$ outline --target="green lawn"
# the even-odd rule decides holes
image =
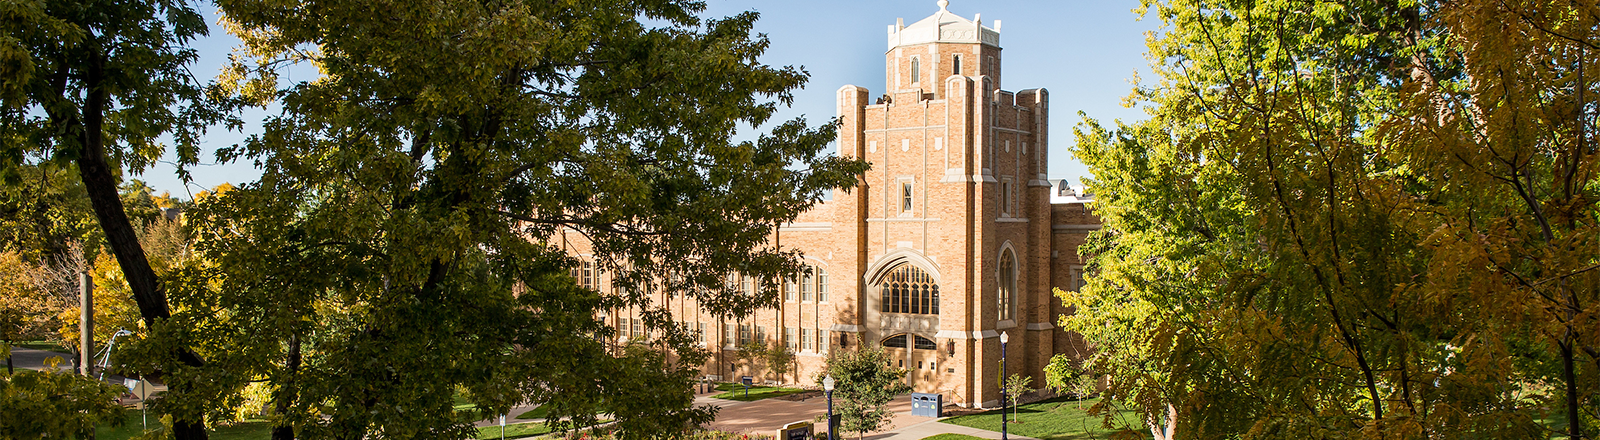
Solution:
[[[231,426],[221,427],[211,432],[209,438],[216,440],[270,440],[271,427],[264,422],[247,422]],[[124,426],[114,427],[101,426],[96,428],[96,440],[126,440],[138,436],[142,430],[140,410],[125,410],[126,416]],[[152,429],[160,429],[159,415],[152,413],[149,422]]]
[[[552,433],[554,431],[544,423],[532,422],[527,423],[515,424],[506,424],[504,435],[506,439],[529,437]],[[477,439],[482,440],[501,439],[501,428],[497,425],[488,427],[479,428]],[[600,420],[599,423],[604,423],[609,422],[609,420]]]
[[[39,350],[51,351],[66,354],[70,354],[70,350],[62,346],[50,341],[39,340],[37,341],[19,341],[14,343],[14,346],[24,348]]]
[[[1058,440],[1099,439],[1108,438],[1119,429],[1104,429],[1101,416],[1089,416],[1086,411],[1097,399],[1083,401],[1083,409],[1078,409],[1077,402],[1069,398],[1062,397],[1024,405],[1016,408],[1016,419],[1008,427],[1009,433],[1046,440]],[[941,422],[1000,432],[1000,410],[946,419]],[[1113,425],[1118,427],[1129,426],[1146,438],[1148,433],[1133,411],[1117,411],[1112,417]]]
[[[806,392],[807,390],[791,388],[756,386],[751,386],[748,391],[748,397],[743,385],[731,383],[718,384],[717,389],[725,392],[716,395],[711,397],[722,399],[744,401],[752,401],[801,393]]]

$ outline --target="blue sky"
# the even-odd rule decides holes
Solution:
[[[1005,88],[1012,90],[1047,88],[1051,97],[1051,130],[1050,177],[1077,180],[1088,171],[1067,152],[1080,111],[1106,123],[1115,120],[1131,121],[1146,118],[1142,109],[1122,107],[1121,102],[1131,89],[1135,70],[1149,78],[1144,35],[1160,24],[1155,16],[1141,20],[1132,12],[1139,0],[1020,0],[998,1],[952,0],[948,10],[969,19],[979,13],[988,27],[997,19],[1002,21],[1001,45],[1005,52]],[[834,117],[834,91],[848,83],[868,88],[875,94],[882,93],[886,28],[902,17],[908,25],[939,11],[935,0],[707,0],[706,17],[721,17],[752,9],[762,14],[756,30],[767,35],[772,44],[762,61],[770,65],[803,67],[812,77],[805,89],[797,92],[794,106],[783,110],[775,120],[784,120],[803,115],[814,124]],[[260,173],[249,164],[205,164],[192,169],[194,182],[185,187],[169,165],[160,165],[137,177],[180,198],[225,182],[237,185],[256,180]],[[214,6],[202,6],[212,16],[212,35],[196,42],[202,57],[194,68],[195,73],[214,77],[237,40],[215,24]],[[246,114],[247,133],[212,131],[207,137],[203,152],[240,142],[268,112],[256,111]],[[307,68],[286,75],[289,81],[307,80]]]

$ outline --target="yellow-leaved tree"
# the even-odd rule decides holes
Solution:
[[[1264,1],[1150,0],[1144,6],[1166,26],[1149,40],[1158,80],[1132,97],[1150,109],[1151,120],[1110,129],[1090,120],[1080,127],[1076,151],[1095,175],[1089,182],[1107,229],[1090,240],[1092,280],[1085,289],[1060,295],[1078,311],[1061,322],[1098,347],[1085,369],[1108,376],[1111,400],[1138,407],[1155,438],[1594,438],[1600,414],[1600,189],[1594,62],[1600,59],[1600,10],[1592,3],[1533,0],[1393,1]]]

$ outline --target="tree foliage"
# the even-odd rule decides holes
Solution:
[[[14,373],[0,374],[0,406],[6,409],[0,412],[0,438],[83,438],[92,436],[95,426],[124,424],[123,408],[116,403],[116,398],[127,389],[67,371],[56,370],[53,365],[49,369],[40,371],[20,370]]]
[[[817,373],[815,379],[818,384],[829,375],[835,378],[836,384],[834,392],[837,404],[835,410],[840,419],[839,428],[842,433],[855,432],[859,438],[868,432],[874,432],[888,427],[893,414],[886,406],[896,396],[910,391],[910,387],[904,383],[906,370],[889,366],[889,357],[881,347],[862,346],[854,350],[841,350],[830,355],[823,371]]]
[[[171,314],[163,281],[156,276],[137,238],[137,231],[117,190],[124,173],[140,173],[168,152],[176,157],[180,170],[199,161],[200,136],[211,123],[229,121],[225,114],[227,107],[192,76],[188,67],[198,56],[187,44],[208,30],[200,13],[181,0],[117,1],[85,0],[78,1],[10,2],[1,7],[7,19],[0,23],[7,37],[0,45],[0,133],[0,180],[9,186],[28,178],[33,167],[46,176],[61,170],[75,170],[110,253],[115,256],[147,327],[164,325]],[[156,368],[170,371],[201,366],[205,361],[186,347],[169,345]],[[174,408],[176,433],[180,439],[205,438],[204,424],[197,412]],[[175,384],[164,396],[181,397],[190,391],[183,384]]]
[[[780,280],[801,270],[798,255],[768,246],[771,230],[819,202],[824,189],[852,187],[866,164],[823,155],[834,127],[784,121],[752,141],[735,140],[740,127],[761,127],[807,78],[799,68],[771,68],[756,61],[768,43],[752,33],[753,12],[715,21],[695,17],[705,6],[697,1],[479,2],[444,0],[399,3],[364,0],[296,1],[218,1],[226,26],[246,44],[225,76],[229,92],[257,103],[279,102],[285,111],[266,122],[264,132],[223,153],[225,159],[256,161],[264,170],[260,181],[196,201],[189,218],[199,255],[170,275],[176,325],[160,327],[136,349],[156,363],[167,346],[189,346],[206,355],[206,366],[173,371],[168,378],[195,391],[168,404],[222,418],[247,383],[262,381],[272,387],[274,437],[459,438],[474,433],[471,423],[523,403],[544,404],[553,419],[587,425],[603,407],[629,437],[666,436],[709,419],[710,410],[691,407],[690,383],[705,355],[670,317],[665,300],[688,295],[714,314],[737,315],[776,300],[775,285],[752,295],[733,293],[723,284],[729,272]],[[595,318],[601,311],[636,308],[658,339],[614,353],[602,342],[616,333]],[[593,257],[618,289],[602,292],[578,285],[568,271],[577,263],[562,247],[569,232],[593,242]],[[313,64],[323,76],[280,86],[280,69],[295,63]],[[457,413],[452,395],[460,388],[475,408]]]
[[[1097,212],[1108,226],[1087,245],[1095,277],[1083,291],[1060,294],[1079,311],[1061,322],[1099,347],[1089,369],[1110,373],[1109,395],[1140,407],[1157,438],[1326,438],[1453,437],[1546,438],[1557,429],[1574,438],[1593,438],[1600,411],[1600,273],[1596,273],[1600,183],[1596,179],[1594,75],[1584,73],[1597,54],[1599,15],[1591,4],[1545,1],[1172,1],[1145,2],[1167,26],[1149,42],[1159,81],[1132,96],[1151,108],[1151,120],[1110,130],[1090,120],[1080,127],[1076,154],[1091,167]]]

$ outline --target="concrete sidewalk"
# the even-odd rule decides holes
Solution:
[[[999,432],[985,430],[952,424],[939,422],[940,419],[933,419],[921,418],[925,421],[884,433],[864,436],[863,440],[917,440],[936,435],[949,433],[960,434],[989,439],[1001,439]],[[1037,440],[1030,437],[1026,437],[1014,434],[1008,434],[1007,439],[1030,440]]]
[[[812,398],[805,401],[789,401],[777,399],[767,399],[750,402],[735,401],[710,398],[708,394],[696,397],[696,405],[714,405],[722,407],[716,420],[704,427],[715,430],[772,435],[779,428],[786,424],[798,421],[814,421],[817,417],[826,415],[827,401],[822,397]],[[999,439],[1001,433],[940,422],[936,419],[911,415],[911,402],[909,395],[898,397],[889,404],[889,410],[895,413],[888,428],[883,431],[862,436],[863,440],[917,440],[939,434],[952,433],[990,439]],[[817,423],[814,428],[815,432],[826,432],[826,423]],[[1037,440],[1012,434],[1008,438],[1023,440]],[[841,440],[855,439],[855,435],[841,436]]]

